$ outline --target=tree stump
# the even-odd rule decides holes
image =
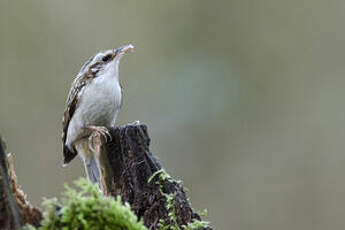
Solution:
[[[172,227],[167,229],[182,229],[192,222],[201,220],[199,215],[193,211],[187,199],[182,184],[172,179],[161,167],[159,163],[149,150],[150,140],[147,130],[147,126],[142,124],[134,123],[123,126],[109,129],[112,139],[103,146],[113,171],[112,189],[110,195],[114,197],[120,195],[124,202],[128,202],[136,215],[144,221],[145,226],[151,230],[158,229],[161,223]],[[31,206],[24,198],[24,194],[19,190],[15,180],[14,169],[8,171],[6,161],[8,159],[0,145],[0,155],[1,163],[0,168],[3,172],[0,179],[0,229],[18,229],[19,225],[27,223],[37,226],[42,218],[42,214],[38,209]],[[200,227],[199,230],[213,230],[209,227]]]
[[[149,150],[150,140],[147,130],[147,126],[140,124],[133,124],[111,129],[109,130],[113,138],[111,142],[107,143],[107,151],[109,160],[113,170],[114,180],[114,188],[112,192],[112,196],[121,195],[122,199],[130,204],[132,209],[139,218],[143,218],[145,225],[150,229],[157,229],[159,221],[172,225],[177,225],[181,228],[194,220],[200,220],[200,216],[192,210],[187,199],[182,185],[165,175],[163,178],[158,174],[163,173],[161,166]],[[171,198],[170,205],[167,199]]]

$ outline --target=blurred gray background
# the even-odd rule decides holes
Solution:
[[[184,181],[195,209],[208,208],[208,219],[216,229],[274,230],[341,229],[345,226],[345,102],[345,56],[345,1],[270,0],[188,1],[81,1],[34,1],[12,1],[0,0],[0,133],[6,138],[9,150],[15,154],[15,164],[19,182],[31,201],[38,206],[44,197],[60,196],[64,184],[84,175],[84,169],[79,159],[74,160],[66,170],[61,167],[61,120],[66,98],[71,82],[83,63],[96,52],[131,42],[135,45],[135,52],[122,59],[120,76],[124,91],[124,103],[118,119],[118,125],[137,120],[147,123],[152,139],[152,150],[171,175]]]

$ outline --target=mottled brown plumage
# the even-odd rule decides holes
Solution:
[[[62,134],[63,150],[64,158],[64,162],[62,163],[66,164],[70,162],[77,154],[76,150],[73,148],[71,151],[65,144],[68,127],[70,121],[76,108],[78,101],[78,95],[81,89],[86,85],[90,78],[88,73],[79,76],[73,81],[72,86],[70,90],[68,95],[67,104],[66,108],[64,112],[62,124],[63,129]]]
[[[79,94],[83,88],[88,84],[96,77],[97,77],[97,73],[100,69],[101,62],[98,62],[87,68],[89,69],[87,72],[76,77],[71,86],[68,96],[62,122],[62,133],[63,151],[64,157],[63,164],[68,164],[72,160],[73,160],[77,153],[75,149],[70,149],[65,145],[68,127],[71,119],[76,109],[78,104]],[[93,57],[85,63],[88,64]],[[81,72],[85,67],[83,66]]]

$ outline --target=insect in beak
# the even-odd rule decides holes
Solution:
[[[125,45],[119,48],[114,49],[114,52],[115,56],[120,55],[126,54],[127,53],[134,49],[134,46],[131,44],[127,44],[129,45]]]

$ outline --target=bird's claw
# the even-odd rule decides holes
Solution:
[[[99,149],[97,148],[99,147],[94,148],[94,146],[99,146],[100,142],[100,135],[97,133],[93,133],[89,136],[88,141],[88,145],[89,149],[93,152],[96,152],[96,148]],[[97,144],[95,143],[96,141],[97,143]]]
[[[110,142],[111,140],[112,142],[112,137],[109,131],[106,127],[100,126],[88,126],[88,130],[89,128],[92,132],[90,136],[89,135],[88,144],[89,148],[93,151],[98,151],[101,143],[101,137],[103,137],[107,143],[109,137]],[[94,146],[97,146],[95,149]]]
[[[97,133],[102,136],[103,136],[106,141],[108,141],[108,137],[110,142],[111,140],[112,142],[112,137],[109,131],[106,127],[102,126],[88,126],[88,127],[93,133]]]

